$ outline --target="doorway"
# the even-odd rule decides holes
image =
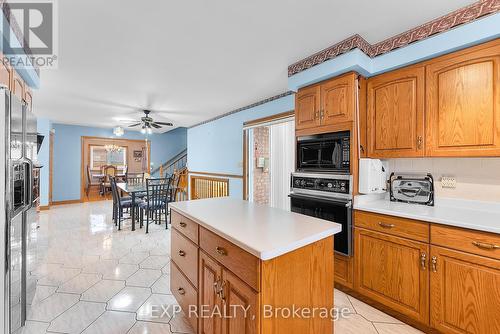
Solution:
[[[244,143],[245,157],[244,162],[245,168],[244,175],[245,179],[244,192],[245,198],[253,202],[290,211],[290,200],[288,196],[290,191],[290,174],[294,171],[295,155],[295,129],[294,114],[292,113],[279,114],[274,117],[263,119],[245,123],[244,130]]]

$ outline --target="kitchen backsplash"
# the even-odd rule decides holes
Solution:
[[[391,172],[402,173],[431,173],[435,181],[435,191],[436,197],[461,198],[463,199],[500,202],[500,158],[430,158],[416,159],[391,159],[385,160],[388,168],[388,176]],[[442,188],[441,183],[441,176],[450,177],[456,178],[456,189]]]

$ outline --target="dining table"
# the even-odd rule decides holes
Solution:
[[[135,212],[136,204],[135,206],[137,195],[142,193],[143,194],[147,192],[147,187],[146,183],[131,183],[119,182],[121,183],[116,183],[117,188],[118,188],[123,192],[129,194],[131,197],[132,204],[131,207],[130,212],[132,227],[132,231],[135,231]]]

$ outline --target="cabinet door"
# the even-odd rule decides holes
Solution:
[[[355,228],[355,264],[356,268],[355,283],[355,289],[362,294],[420,322],[428,324],[429,317],[428,298],[429,274],[427,266],[428,248],[427,244],[367,230]]]
[[[426,97],[427,101],[426,116],[427,127],[426,152],[428,156],[500,156],[500,40],[480,46],[438,58],[426,67],[427,85]]]
[[[12,77],[12,81],[11,90],[15,96],[16,95],[20,100],[24,100],[25,96],[25,86],[24,82],[14,69],[12,69],[13,74]]]
[[[223,334],[256,334],[260,332],[259,325],[258,293],[253,290],[245,283],[230,272],[224,269],[223,272],[223,280],[225,287],[225,293],[223,301],[226,313],[223,320]]]
[[[431,279],[431,326],[443,333],[478,333],[487,334],[500,333],[500,261],[434,246],[431,246]]]
[[[295,112],[296,126],[296,130],[306,129],[318,126],[319,124],[320,94],[320,86],[313,86],[305,88],[299,90],[296,95],[296,108]]]
[[[25,91],[25,95],[24,99],[27,105],[29,110],[32,111],[32,100],[33,100],[31,88],[30,90],[27,85]]]
[[[222,308],[221,301],[216,291],[219,286],[218,284],[222,281],[222,267],[202,251],[200,251],[199,262],[199,302],[200,306],[199,313],[200,320],[199,325],[200,334],[221,334],[221,322]]]
[[[6,61],[0,61],[0,85],[2,85],[10,89],[11,85],[12,77],[12,70],[11,68]],[[1,53],[0,56],[2,55]]]
[[[383,158],[396,157],[420,157],[424,155],[424,119],[425,73],[423,67],[414,67],[407,69],[398,70],[368,79],[367,96],[367,116],[368,156],[373,157]]]
[[[356,75],[354,74],[349,74],[326,82],[320,85],[321,89],[320,117],[321,125],[332,125],[353,120],[354,108],[354,91]]]

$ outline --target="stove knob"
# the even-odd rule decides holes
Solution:
[[[342,182],[341,185],[341,187],[345,187],[346,183],[344,182]]]
[[[295,180],[295,185],[300,185],[300,180],[296,179],[298,180]]]
[[[299,183],[303,186],[305,186],[306,182],[307,181],[303,180]]]
[[[347,189],[345,187],[341,187],[341,191],[345,191]]]
[[[333,186],[333,184],[332,183],[328,183],[327,186],[328,188],[332,188]]]

